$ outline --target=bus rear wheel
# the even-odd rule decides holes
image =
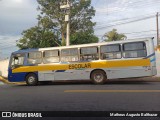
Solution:
[[[33,73],[31,73],[26,76],[26,81],[27,85],[32,86],[36,86],[38,84],[38,80],[37,76]]]
[[[107,78],[105,72],[101,70],[96,70],[92,72],[91,77],[92,82],[96,84],[104,84]]]

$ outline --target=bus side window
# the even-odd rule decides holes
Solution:
[[[62,49],[61,52],[61,62],[74,62],[78,61],[78,48],[72,48],[70,49]]]
[[[127,43],[123,44],[123,57],[126,58],[131,58],[146,57],[147,55],[146,46],[144,42],[134,42],[130,43]]]
[[[42,54],[39,50],[38,52],[29,52],[28,55],[28,64],[38,64],[42,63]]]
[[[59,51],[57,50],[47,50],[49,51],[44,51],[43,56],[43,62],[46,63],[55,63],[59,62],[60,58],[59,57]]]
[[[114,45],[107,45],[101,46],[101,59],[120,59],[122,57],[121,52],[121,45],[120,44],[116,44]]]
[[[99,58],[98,51],[98,47],[83,47],[85,48],[80,48],[80,59],[81,61],[85,61],[98,60]]]

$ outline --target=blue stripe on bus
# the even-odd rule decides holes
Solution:
[[[155,55],[155,53],[153,53],[148,56],[143,59],[145,59],[149,58]]]
[[[12,69],[10,67],[8,70],[9,74],[8,75],[8,80],[11,82],[21,82],[25,81],[25,78],[26,76],[29,72],[16,73],[12,73]],[[36,74],[37,78],[38,76],[38,72],[31,72],[35,74]]]
[[[57,72],[65,72],[67,70],[56,70],[58,71],[54,71]]]
[[[156,61],[156,58],[153,58],[153,59],[149,61],[152,62]]]
[[[145,59],[150,58],[156,55],[154,54],[156,53],[153,53],[148,56],[143,59]],[[152,62],[156,61],[156,60],[155,56],[154,58],[149,61]]]

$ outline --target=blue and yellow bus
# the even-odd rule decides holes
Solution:
[[[157,74],[156,67],[155,54],[153,42],[153,38],[145,38],[141,39],[137,39],[120,41],[109,42],[97,43],[78,45],[58,47],[42,48],[38,49],[34,49],[20,50],[12,53],[10,59],[8,71],[9,70],[8,78],[10,82],[18,82],[25,81],[29,85],[37,85],[39,81],[44,81],[67,80],[90,80],[94,82],[92,83],[99,84],[103,84],[109,79],[127,78],[142,77],[153,76]]]

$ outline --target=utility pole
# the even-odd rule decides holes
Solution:
[[[156,21],[157,25],[156,23],[157,27],[157,46],[160,45],[159,34],[159,21],[158,19],[159,15],[158,17],[159,13],[157,11],[156,17]]]
[[[62,9],[67,9],[67,14],[65,16],[65,20],[67,23],[66,36],[66,46],[69,46],[70,44],[70,4],[69,0],[67,0],[67,5],[63,5],[59,7]]]
[[[67,23],[67,35],[66,42],[66,46],[69,46],[70,44],[70,5],[69,0],[67,0],[67,4],[69,5],[69,10],[67,14],[67,19],[65,20]]]

